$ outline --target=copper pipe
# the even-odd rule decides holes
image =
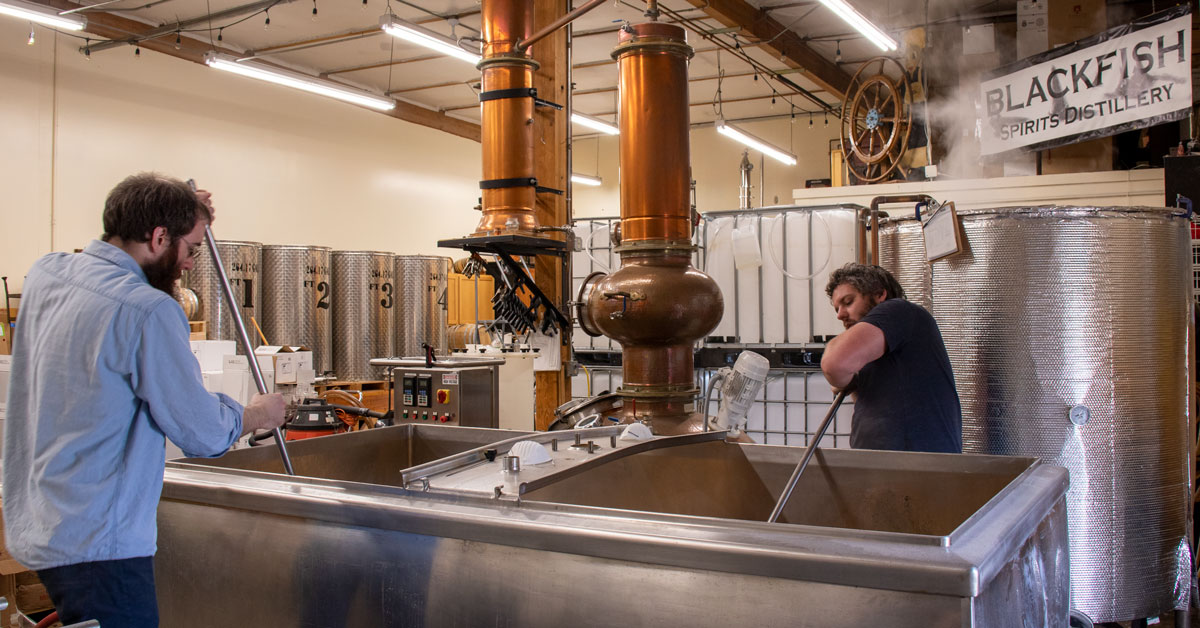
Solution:
[[[909,202],[928,205],[937,202],[931,196],[923,194],[910,194],[908,195],[889,195],[874,197],[867,212],[860,212],[858,224],[859,263],[867,263],[868,258],[872,265],[879,265],[879,205],[886,203],[905,203]],[[869,257],[866,247],[868,240],[866,231],[870,231],[870,242]]]
[[[481,102],[482,173],[484,181],[511,180],[511,185],[482,189],[482,216],[473,236],[483,236],[511,232],[534,236],[539,226],[535,213],[536,189],[531,183],[535,176],[533,152],[534,130],[534,100],[531,95],[500,98]],[[526,35],[532,23],[532,3],[528,0],[485,0],[482,11],[483,59],[480,63],[482,94],[503,90],[527,90],[533,87],[533,72],[537,63],[515,48],[519,39]]]
[[[534,44],[560,28],[573,21],[579,17],[604,3],[607,0],[592,0],[561,17],[532,35],[518,42],[516,47],[518,52],[523,52]]]
[[[696,394],[693,361],[693,344],[717,326],[724,308],[717,282],[691,265],[693,217],[690,201],[690,159],[686,64],[693,54],[681,27],[653,22],[624,28],[612,56],[618,60],[620,105],[621,214],[619,251],[622,268],[592,283],[585,298],[588,325],[622,344],[623,382],[618,392],[622,397],[624,419],[648,421],[656,434],[672,434],[703,429],[693,409]]]

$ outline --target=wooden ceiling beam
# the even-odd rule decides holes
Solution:
[[[769,10],[760,10],[744,0],[687,0],[691,5],[701,9],[710,17],[729,27],[739,27],[743,35],[764,42],[759,46],[790,66],[801,70],[806,77],[839,99],[844,99],[851,77],[836,64],[826,59],[807,45],[799,35],[770,16]]]
[[[175,43],[175,32],[148,39],[140,39],[152,30],[153,26],[115,14],[101,11],[88,11],[85,32],[103,39],[127,39],[132,37],[138,40],[137,47],[204,65],[204,55],[209,52],[219,52],[240,56],[236,51],[215,46],[190,37],[181,37],[179,45]],[[480,125],[449,116],[442,113],[399,100],[395,108],[385,114],[398,119],[435,129],[478,142],[481,138]],[[75,9],[81,6],[66,0],[44,0],[42,4],[64,10]]]

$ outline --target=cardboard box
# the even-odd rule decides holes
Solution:
[[[296,371],[298,379],[300,373],[305,369],[314,370],[313,363],[313,357],[312,350],[306,347],[300,346],[294,346],[290,347],[294,354],[294,359],[296,363]]]
[[[0,355],[0,422],[6,418],[6,408],[12,357],[9,355]]]
[[[229,396],[243,405],[249,402],[252,395],[258,393],[257,385],[249,368],[249,364],[246,356],[236,355],[228,355],[224,357],[221,381],[221,392]],[[268,391],[268,393],[275,391],[275,374],[272,356],[256,356]]]
[[[15,574],[15,592],[14,601],[17,609],[26,614],[52,610],[54,606],[45,587],[40,581],[35,573],[30,570]]]
[[[0,355],[9,355],[12,351],[12,336],[15,330],[18,308],[7,309],[0,306]],[[12,326],[5,324],[10,318]]]
[[[218,393],[222,392],[223,371],[219,370],[213,371],[201,371],[202,379],[204,387],[208,392]]]
[[[303,368],[312,369],[312,351],[306,347],[298,346],[260,346],[255,351],[256,355],[268,357],[272,360],[274,374],[274,382],[278,384],[294,384],[298,382],[298,371]]]
[[[207,371],[221,371],[223,357],[236,353],[236,345],[235,341],[217,340],[192,340],[190,344],[193,355],[197,358],[202,372]]]

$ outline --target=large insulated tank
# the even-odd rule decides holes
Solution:
[[[451,261],[446,257],[411,255],[396,255],[395,260],[395,275],[398,286],[399,305],[396,310],[396,351],[401,356],[424,356],[423,343],[432,346],[438,354],[448,353],[447,293]]]
[[[1070,470],[1069,511],[1071,604],[1098,623],[1144,618],[1187,607],[1190,578],[1187,519],[1190,506],[1188,460],[1190,269],[1188,220],[1164,208],[1082,207],[1053,206],[959,211],[966,251],[933,264],[933,307],[951,359],[963,411],[964,452],[1038,457]]]
[[[880,222],[879,233],[879,264],[893,274],[904,289],[908,301],[921,305],[931,312],[933,311],[931,266],[926,259],[921,222],[915,219],[886,219]]]
[[[264,314],[261,322],[263,332],[272,344],[299,345],[310,348],[313,352],[313,365],[317,376],[333,369],[332,351],[331,318],[332,292],[330,266],[331,249],[327,247],[288,245],[264,245],[263,250]]]
[[[259,319],[262,311],[262,244],[255,242],[229,241],[216,241],[217,248],[239,307],[253,347],[261,345],[253,326],[252,318]],[[209,340],[237,340],[237,334],[235,320],[222,292],[219,275],[207,246],[202,246],[191,270],[184,274],[182,284],[196,294],[199,309],[194,319],[206,321],[207,336]],[[242,353],[240,343],[237,352]]]
[[[371,358],[393,357],[395,353],[395,323],[396,285],[394,279],[394,254],[374,251],[332,251],[331,258],[333,293],[333,369],[338,378],[344,380],[380,380],[384,378],[384,367],[375,367],[368,364]]]

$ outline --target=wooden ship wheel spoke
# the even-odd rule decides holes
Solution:
[[[898,168],[903,172],[900,162],[908,143],[912,125],[911,114],[911,92],[908,88],[904,68],[896,61],[888,57],[876,57],[864,63],[852,78],[842,111],[841,136],[847,166],[852,176],[859,181],[869,183],[884,180]]]

